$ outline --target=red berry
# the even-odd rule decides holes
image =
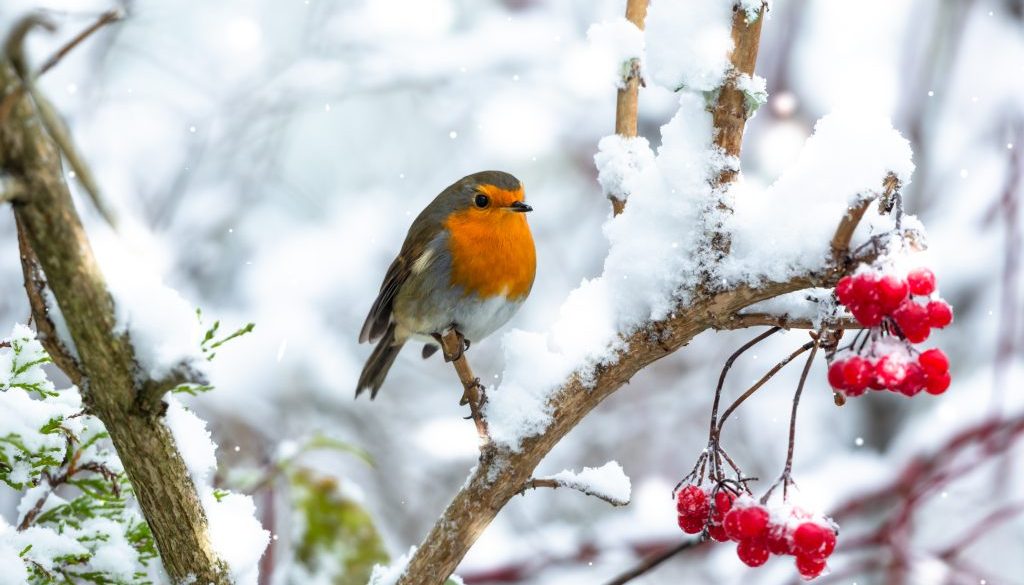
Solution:
[[[918,328],[905,329],[903,332],[906,339],[912,343],[922,343],[930,336],[930,328],[926,325]]]
[[[903,302],[893,311],[892,316],[901,329],[912,329],[929,326],[929,316],[926,306],[908,299]]]
[[[686,534],[697,534],[703,531],[705,523],[705,518],[701,517],[694,517],[692,516],[678,515],[678,525]]]
[[[762,565],[769,559],[769,549],[763,539],[753,539],[741,541],[737,547],[737,554],[741,561],[751,567],[757,567]]]
[[[846,389],[846,382],[844,372],[846,360],[835,360],[829,367],[827,373],[828,383],[834,388],[841,390]]]
[[[725,542],[729,540],[728,536],[727,536],[723,526],[720,524],[716,524],[708,527],[708,533],[711,538],[716,541],[721,542]]]
[[[863,303],[855,303],[849,307],[851,312],[858,322],[867,327],[874,327],[880,324],[884,315],[880,306],[873,302],[865,302]]]
[[[687,485],[680,490],[677,495],[677,510],[680,515],[705,520],[709,511],[709,504],[707,496],[703,489],[695,485]]]
[[[918,362],[927,374],[932,375],[942,374],[948,372],[949,368],[949,362],[947,357],[941,349],[936,348],[932,348],[921,353],[918,358]]]
[[[926,379],[926,375],[924,369],[917,363],[912,362],[905,365],[906,374],[898,389],[901,394],[911,397],[919,393],[925,387]]]
[[[714,507],[711,516],[712,521],[717,524],[721,524],[725,516],[731,509],[735,496],[725,490],[720,490],[715,493],[714,502]]]
[[[738,541],[742,539],[740,516],[740,509],[734,508],[725,515],[723,522],[723,527],[726,534],[730,539]]]
[[[767,510],[763,507],[758,505],[753,505],[739,510],[739,529],[740,535],[743,540],[747,540],[757,538],[763,536],[767,530],[769,524],[770,516]]]
[[[801,576],[806,579],[812,579],[820,575],[824,570],[827,562],[822,558],[811,557],[803,555],[797,555],[795,564]]]
[[[872,273],[864,273],[853,277],[852,290],[853,302],[856,304],[874,304],[879,300],[879,296],[876,285],[878,279],[876,275]]]
[[[770,528],[766,539],[766,543],[770,552],[776,555],[788,555],[793,554],[793,548],[788,536],[785,525],[774,525]]]
[[[941,374],[933,375],[929,373],[926,378],[925,390],[930,394],[937,395],[941,394],[947,390],[951,382],[950,374],[947,372]]]
[[[872,373],[872,366],[868,361],[858,356],[853,356],[843,362],[842,373],[844,385],[843,388],[854,393],[862,393],[867,386]]]
[[[908,287],[906,281],[890,274],[881,277],[877,282],[876,286],[879,297],[880,305],[884,312],[889,312],[896,308],[907,297]]]
[[[907,280],[909,287],[911,293],[917,295],[929,295],[935,291],[935,276],[928,268],[918,268],[909,272],[907,276]]]
[[[953,316],[952,309],[950,305],[944,301],[940,300],[934,300],[927,303],[928,321],[930,326],[936,328],[942,328],[947,326],[952,322]]]
[[[832,545],[834,548],[834,534],[831,529],[815,522],[803,522],[794,530],[792,539],[795,550],[801,555],[819,556],[823,557],[828,556],[823,553],[826,544],[827,535],[831,533],[833,542]]]
[[[883,388],[894,389],[898,387],[903,381],[906,375],[906,371],[905,366],[889,355],[885,355],[876,362],[874,369],[874,376],[876,383]]]
[[[844,276],[838,281],[835,289],[838,300],[844,305],[849,305],[853,299],[852,293],[853,287],[853,279],[849,276]]]
[[[832,554],[835,549],[837,542],[836,534],[833,530],[829,529],[825,534],[824,544],[820,551],[823,556],[827,558]]]

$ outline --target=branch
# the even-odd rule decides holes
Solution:
[[[104,26],[121,18],[122,14],[118,9],[103,13],[100,18],[64,45],[43,64],[35,75],[31,73],[22,46],[24,38],[31,29],[38,26],[50,31],[54,30],[54,24],[36,15],[27,16],[14,30],[6,42],[6,51],[15,70],[21,80],[21,84],[0,102],[0,124],[5,120],[14,102],[28,92],[36,106],[38,116],[68,162],[79,182],[102,217],[112,228],[116,228],[117,222],[115,214],[107,204],[90,169],[71,138],[66,125],[50,102],[35,86],[35,80],[56,65],[67,54],[92,34]]]
[[[684,541],[679,544],[649,557],[633,568],[621,574],[607,583],[605,585],[623,585],[628,582],[647,573],[671,558],[675,555],[703,544],[704,540],[697,538]]]
[[[525,492],[527,489],[546,488],[550,488],[555,489],[563,487],[575,490],[586,495],[592,496],[607,502],[612,505],[618,507],[628,505],[630,501],[616,498],[608,494],[594,490],[581,483],[575,483],[551,477],[549,478],[536,478],[528,480],[521,491]]]
[[[831,247],[834,264],[841,265],[848,260],[845,257],[848,252],[853,235],[863,216],[875,197],[864,197],[855,206],[851,207],[843,217],[831,241]],[[900,182],[895,174],[889,173],[883,181],[883,192],[880,200],[883,208],[891,208],[891,201],[895,197],[900,186]]]
[[[766,313],[755,313],[742,312],[728,316],[714,324],[714,328],[720,330],[733,330],[759,326],[774,326],[789,330],[796,329],[817,330],[822,323],[817,323],[812,319],[805,317],[793,317],[787,314],[778,315]],[[835,319],[830,319],[823,323],[830,328],[848,329],[853,330],[864,328],[861,324],[851,317],[840,317]]]
[[[169,430],[160,418],[142,415],[134,410],[137,391],[147,383],[144,375],[140,376],[129,337],[114,334],[116,321],[112,301],[64,179],[59,151],[45,131],[30,100],[13,98],[8,114],[0,121],[0,171],[24,182],[29,198],[12,206],[23,236],[35,255],[63,315],[76,350],[81,372],[67,371],[69,377],[83,376],[82,391],[92,412],[103,422],[126,471],[147,522],[154,535],[165,568],[172,582],[230,583],[228,569],[211,548],[206,516],[187,468]],[[22,82],[8,58],[21,55],[20,41],[30,26],[17,27],[0,62],[0,91],[17,92]]]
[[[452,362],[464,389],[464,393],[460,404],[468,403],[480,440],[480,445],[482,449],[491,444],[486,422],[481,411],[483,403],[486,399],[483,386],[479,378],[474,375],[466,358],[462,339],[454,329],[450,329],[441,336],[440,341],[445,359],[449,360],[451,356],[458,356]]]
[[[628,75],[624,81],[625,85],[617,91],[615,128],[615,133],[626,138],[636,137],[638,133],[638,102],[639,88],[643,83],[638,59],[631,59]],[[625,18],[643,31],[648,5],[648,0],[627,0]],[[610,195],[614,215],[619,215],[624,209],[626,200]]]
[[[136,396],[134,408],[137,413],[146,416],[161,416],[165,413],[166,405],[163,401],[164,395],[181,385],[190,384],[208,384],[208,380],[199,372],[187,364],[181,364],[170,372],[165,378],[158,380],[148,379],[142,382]]]

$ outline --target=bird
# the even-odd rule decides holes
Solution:
[[[463,351],[496,331],[516,313],[531,292],[536,272],[536,250],[526,216],[533,208],[525,202],[523,184],[513,175],[499,171],[482,171],[463,177],[443,190],[413,221],[399,253],[388,269],[359,334],[359,342],[377,343],[363,368],[356,387],[356,396],[369,389],[371,400],[375,398],[399,352],[409,340],[424,341],[422,356],[425,360],[438,350],[444,333],[452,328],[463,343],[456,356],[444,355],[447,361],[460,358]]]

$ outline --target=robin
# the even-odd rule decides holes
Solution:
[[[534,243],[525,216],[532,208],[525,203],[523,185],[512,175],[497,171],[483,171],[464,177],[442,191],[413,221],[400,252],[389,268],[359,335],[359,342],[378,342],[361,373],[356,390],[356,397],[366,389],[375,397],[396,357],[406,342],[412,339],[426,342],[421,354],[425,360],[438,350],[442,334],[452,328],[463,343],[458,354],[445,359],[458,359],[462,351],[497,330],[512,317],[528,296],[534,282],[536,262]]]

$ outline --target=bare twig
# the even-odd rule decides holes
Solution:
[[[722,321],[715,323],[714,328],[721,330],[731,330],[762,326],[775,326],[786,330],[797,329],[817,330],[821,324],[809,318],[803,317],[793,317],[787,314],[778,315],[769,313],[749,312],[742,312],[729,316]],[[864,328],[861,324],[851,317],[842,317],[827,320],[828,327],[856,330]]]
[[[718,425],[718,432],[720,433],[722,428],[729,417],[742,403],[752,395],[794,359],[811,348],[816,346],[816,342],[812,341],[805,344],[793,352],[775,365],[761,378],[730,405],[723,414]]]
[[[852,237],[864,214],[874,199],[873,197],[864,197],[855,205],[849,208],[847,212],[843,217],[831,241],[831,248],[834,262],[838,265],[842,265],[846,260],[845,256],[849,252],[849,248]],[[900,186],[900,182],[895,174],[889,173],[883,181],[882,201],[888,201],[895,197]]]
[[[811,367],[822,340],[824,329],[819,329],[814,337],[813,346],[803,369],[793,398],[789,429],[787,456],[783,471],[779,478],[767,491],[761,501],[765,504],[774,490],[781,482],[783,489],[783,501],[788,498],[788,488],[791,482],[791,473],[795,446],[796,430],[796,419],[801,396]]]
[[[530,479],[524,486],[523,490],[541,488],[551,488],[553,489],[562,487],[575,490],[586,495],[592,496],[607,502],[614,506],[624,506],[629,504],[629,500],[625,500],[619,499],[604,493],[595,491],[583,484],[570,482],[551,477],[549,478],[538,478]]]
[[[721,372],[715,393],[710,421],[709,438],[709,442],[714,438],[717,427],[719,405],[726,377],[734,362],[745,352],[767,338],[781,330],[781,327],[775,326],[757,336],[736,350],[726,361]]]
[[[623,573],[605,584],[607,585],[623,585],[628,582],[649,572],[674,556],[682,552],[696,547],[702,544],[704,541],[695,538],[681,542],[679,544],[657,553],[645,559],[635,567]]]
[[[616,134],[627,138],[636,137],[638,133],[638,103],[639,89],[643,82],[638,59],[631,59],[627,76],[623,81],[624,86],[617,91],[615,130]],[[627,0],[625,18],[643,30],[649,0]],[[611,192],[609,195],[615,216],[619,214],[624,210],[625,198]]]
[[[442,351],[446,357],[457,356],[452,362],[464,389],[464,401],[468,403],[478,434],[482,448],[490,445],[490,440],[486,422],[482,413],[482,408],[485,397],[484,388],[479,378],[474,375],[466,358],[462,340],[454,329],[450,329],[441,336]]]

